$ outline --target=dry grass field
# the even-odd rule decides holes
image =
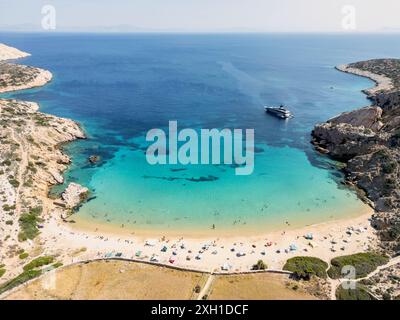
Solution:
[[[65,300],[74,299],[151,299],[190,299],[194,295],[193,290],[197,284],[201,284],[203,277],[202,273],[186,272],[146,264],[117,261],[102,261],[68,267],[55,273],[55,286],[52,287],[52,281],[48,275],[33,282],[20,290],[8,296],[7,299],[61,299]]]
[[[9,294],[6,298],[11,300],[28,299],[61,299],[65,300],[74,299],[147,299],[151,300],[176,299],[180,300],[195,299],[199,296],[194,290],[196,286],[203,289],[207,281],[209,274],[176,270],[168,268],[141,263],[118,261],[98,261],[90,263],[70,266],[55,272],[53,277],[50,273]],[[258,274],[215,276],[206,290],[200,290],[210,299],[313,299],[313,297],[300,289],[293,290],[286,275],[260,273]]]
[[[286,275],[267,273],[257,273],[259,274],[236,275],[217,276],[209,293],[208,299],[213,300],[229,300],[233,299],[244,300],[248,299],[251,300],[305,300],[316,299],[315,297],[305,292],[300,288],[293,290],[292,288],[295,284],[287,285],[291,282]]]

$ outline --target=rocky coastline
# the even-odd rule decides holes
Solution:
[[[341,71],[369,78],[376,83],[375,87],[363,91],[372,102],[372,105],[354,111],[343,113],[321,124],[317,124],[312,133],[312,142],[318,151],[328,155],[334,159],[344,162],[347,183],[352,184],[365,191],[367,197],[371,202],[375,210],[371,220],[372,226],[378,231],[381,249],[395,256],[400,253],[400,138],[400,59],[374,59],[340,66],[336,68]]]
[[[84,139],[85,135],[79,125],[74,121],[39,112],[39,107],[38,103],[9,99],[0,99],[0,232],[0,262],[7,270],[0,282],[14,277],[21,272],[22,257],[29,254],[36,250],[45,250],[37,238],[44,223],[55,213],[60,214],[60,209],[66,216],[82,197],[82,193],[88,190],[73,184],[63,193],[64,197],[56,200],[50,199],[48,194],[50,186],[63,183],[63,174],[70,162],[69,157],[62,152],[61,146],[65,143],[78,139]],[[52,75],[49,71],[38,68],[10,63],[6,61],[0,61],[0,93],[42,86],[52,80]],[[28,54],[7,46],[0,44],[0,60],[16,59],[28,56]],[[57,202],[63,204],[63,208],[59,208]]]

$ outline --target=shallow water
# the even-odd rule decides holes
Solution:
[[[398,36],[366,35],[362,36],[280,35],[136,35],[54,34],[48,35],[0,34],[1,41],[31,53],[23,62],[48,69],[54,74],[54,81],[45,87],[7,95],[21,99],[39,101],[42,111],[80,121],[91,139],[72,143],[65,148],[75,161],[66,174],[67,182],[74,181],[91,187],[93,198],[79,209],[78,216],[108,223],[121,224],[134,228],[171,230],[194,229],[208,231],[214,223],[216,229],[237,230],[241,228],[274,229],[289,224],[314,223],[359,213],[366,208],[352,191],[340,187],[341,176],[330,161],[314,152],[309,143],[312,126],[344,111],[369,104],[360,90],[373,85],[371,81],[336,71],[333,67],[339,64],[372,58],[398,56],[400,52]],[[230,165],[150,166],[145,159],[144,137],[148,129],[167,126],[169,120],[178,120],[179,127],[208,128],[254,128],[256,137],[255,170],[251,176],[237,176]],[[262,106],[280,104],[287,104],[296,117],[285,122],[265,114]],[[93,167],[86,158],[93,154],[100,154],[102,161]]]

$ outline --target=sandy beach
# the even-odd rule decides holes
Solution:
[[[224,235],[223,237],[172,237],[160,235],[136,236],[129,235],[129,230],[118,234],[111,231],[94,230],[90,231],[72,227],[53,216],[46,223],[41,236],[47,247],[55,249],[65,263],[74,263],[77,259],[88,260],[95,258],[99,258],[120,256],[126,258],[136,260],[149,260],[156,255],[158,263],[205,271],[222,271],[221,267],[225,264],[232,266],[227,271],[236,272],[248,270],[260,259],[264,260],[271,269],[281,269],[288,258],[299,255],[310,256],[316,256],[326,261],[336,256],[369,250],[373,248],[377,240],[368,220],[372,214],[372,210],[367,210],[364,214],[356,218],[339,220],[332,222],[319,224],[292,230],[272,232],[257,236]],[[305,236],[311,232],[313,239],[308,241]],[[79,255],[73,255],[79,249],[83,250]],[[137,251],[141,251],[140,257],[136,256]],[[171,257],[176,261],[170,262]]]

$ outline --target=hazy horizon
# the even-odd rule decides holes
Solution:
[[[104,0],[69,1],[65,0],[0,0],[0,31],[27,32],[46,32],[42,26],[42,21],[45,14],[42,10],[44,6],[53,6],[55,10],[56,28],[50,32],[110,32],[133,33],[317,33],[387,33],[400,32],[400,22],[397,16],[397,12],[400,7],[398,0],[383,0],[378,3],[374,0],[332,0],[328,1],[310,0],[249,0],[245,2],[237,0],[205,0],[201,1],[187,0],[171,0],[167,1],[155,0],[142,1],[138,0],[116,0],[111,3]],[[354,16],[354,24],[352,28],[344,28],[343,22],[349,14]]]

